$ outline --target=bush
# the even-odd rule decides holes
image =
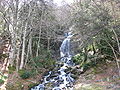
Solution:
[[[10,66],[8,67],[9,71],[9,74],[12,74],[13,72],[14,70],[15,72],[16,68],[15,66]]]
[[[4,82],[4,80],[2,79],[0,79],[0,84],[3,84]]]
[[[85,58],[83,53],[82,52],[78,54],[73,57],[73,62],[76,64],[81,64],[83,62],[84,58]]]
[[[8,77],[6,76],[4,76],[0,71],[0,84],[3,84],[5,79]]]
[[[32,77],[32,72],[31,71],[23,70],[19,70],[18,72],[21,78],[24,79],[30,78],[31,75]]]
[[[97,65],[94,61],[90,61],[90,62],[85,63],[81,66],[84,68],[84,72],[85,71],[96,66]]]
[[[54,65],[55,64],[55,60],[54,60],[48,56],[49,57],[43,58],[40,56],[34,58],[31,60],[35,62],[33,64],[32,61],[29,65],[33,66],[31,67],[44,68],[48,68]]]

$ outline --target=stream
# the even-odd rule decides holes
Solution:
[[[68,69],[73,66],[74,66],[74,64],[72,60],[71,61],[72,55],[70,53],[70,41],[72,36],[73,36],[71,32],[68,32],[66,35],[66,37],[63,41],[60,48],[60,56],[61,56],[60,60],[58,60],[56,64],[54,69],[51,71],[50,70],[46,76],[44,76],[43,81],[42,83],[30,89],[33,90],[73,90],[73,84],[75,81],[71,76],[71,72],[68,72]]]

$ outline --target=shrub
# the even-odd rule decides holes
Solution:
[[[6,76],[4,76],[0,71],[0,84],[3,84],[5,79],[8,77]]]
[[[0,79],[0,84],[3,84],[4,82],[4,80],[2,79]]]
[[[85,58],[83,53],[82,52],[78,54],[73,57],[73,59],[74,63],[78,64],[82,63],[82,62],[84,59]]]
[[[20,76],[22,79],[26,79],[30,77],[32,74],[32,72],[31,71],[23,70],[19,70],[18,72]]]
[[[34,63],[31,62],[29,65],[33,67],[42,68],[48,68],[54,65],[55,64],[55,60],[51,59],[49,56],[45,58],[44,58],[40,56],[36,57],[30,60],[33,61]]]
[[[9,74],[12,74],[13,72],[14,70],[15,72],[16,68],[15,66],[10,66],[8,67],[9,71]]]

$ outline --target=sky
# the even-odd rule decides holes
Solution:
[[[56,2],[59,6],[63,4],[60,2],[64,1],[69,4],[73,2],[73,0],[53,0],[55,4]]]

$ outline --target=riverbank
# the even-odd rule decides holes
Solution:
[[[120,78],[118,74],[118,70],[115,63],[113,62],[108,63],[110,64],[106,64],[100,65],[96,67],[92,68],[84,73],[85,74],[81,74],[76,81],[75,86],[74,84],[75,90],[120,90]]]

